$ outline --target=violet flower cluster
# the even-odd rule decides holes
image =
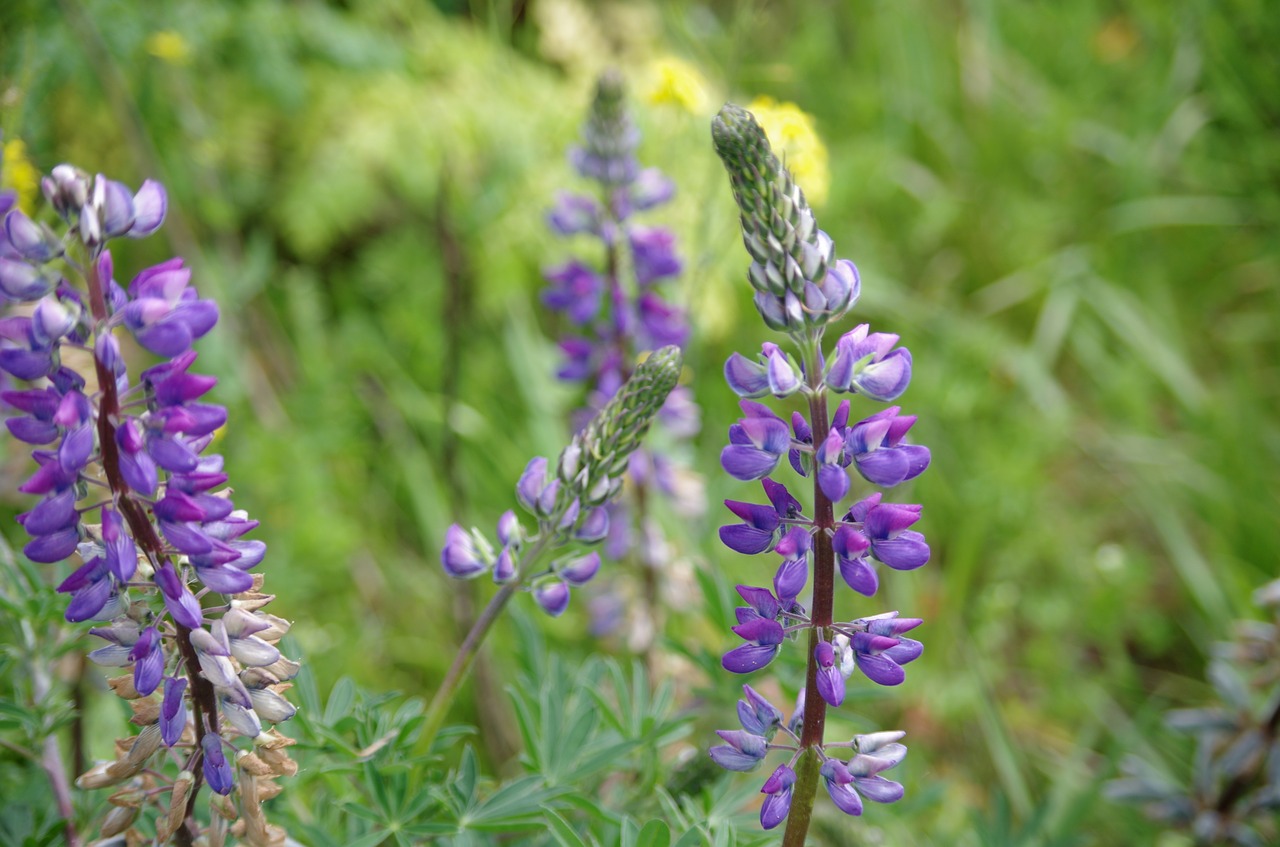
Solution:
[[[203,401],[218,380],[195,372],[193,342],[207,334],[219,318],[215,302],[200,298],[180,257],[145,269],[120,285],[108,243],[113,239],[146,237],[161,227],[168,201],[162,185],[148,179],[136,193],[118,182],[63,164],[42,180],[43,194],[61,222],[60,230],[31,218],[1,197],[0,280],[0,369],[28,386],[3,391],[2,400],[19,413],[4,422],[14,438],[32,445],[37,469],[18,489],[41,499],[18,519],[31,538],[23,552],[34,562],[54,564],[71,558],[76,567],[56,588],[67,596],[66,620],[96,624],[89,632],[106,643],[88,655],[97,665],[126,671],[109,684],[131,707],[140,733],[117,743],[115,759],[95,766],[76,781],[81,788],[117,787],[102,835],[127,834],[143,808],[158,807],[157,838],[190,844],[203,833],[213,845],[233,833],[251,846],[279,842],[285,835],[264,819],[260,802],[280,790],[270,779],[297,770],[284,749],[293,742],[270,727],[296,712],[282,694],[300,665],[282,656],[276,645],[290,623],[263,610],[274,597],[261,593],[264,543],[244,537],[259,524],[234,507],[221,456],[207,451],[226,420],[225,408]],[[198,824],[194,812],[202,782],[215,793],[207,824]],[[131,375],[129,361],[143,350],[161,360]]]
[[[633,216],[670,201],[675,185],[656,168],[641,168],[634,153],[640,137],[626,110],[622,78],[613,70],[600,76],[589,116],[582,130],[582,145],[571,150],[570,161],[581,176],[596,185],[593,194],[562,193],[547,218],[552,229],[563,236],[587,235],[603,260],[573,259],[543,271],[549,286],[542,295],[545,305],[564,315],[574,330],[559,343],[565,359],[557,375],[563,380],[582,384],[588,393],[588,414],[608,400],[628,378],[641,351],[672,345],[682,348],[690,332],[684,311],[659,294],[660,285],[677,277],[682,270],[674,233],[667,228],[637,224]],[[634,550],[645,566],[658,567],[665,548],[655,526],[643,513],[643,494],[620,500],[610,507],[611,527],[606,549],[616,559]],[[651,486],[667,498],[680,497],[681,477],[689,473],[665,454],[642,448],[631,457],[631,479],[639,487]],[[689,438],[700,429],[699,412],[687,387],[679,386],[672,391],[659,416],[664,429],[675,438]]]
[[[728,770],[754,771],[774,749],[788,754],[763,785],[762,827],[773,828],[791,815],[784,844],[803,844],[819,776],[835,805],[850,816],[862,814],[862,799],[889,803],[903,796],[903,786],[880,775],[905,758],[901,732],[878,732],[835,743],[824,738],[826,707],[842,705],[849,677],[858,672],[876,684],[892,686],[905,681],[904,666],[922,655],[922,644],[905,635],[922,622],[890,612],[849,618],[835,616],[836,571],[851,591],[866,598],[876,594],[882,566],[905,571],[923,566],[931,554],[923,536],[913,529],[922,507],[885,502],[880,491],[852,496],[851,471],[873,486],[889,488],[917,477],[929,465],[929,450],[906,440],[916,419],[893,406],[854,421],[849,398],[828,411],[829,394],[861,396],[880,403],[896,400],[909,385],[913,359],[894,334],[872,333],[865,323],[842,335],[828,351],[822,347],[825,329],[855,306],[861,282],[852,261],[836,260],[832,240],[818,228],[802,192],[773,154],[766,137],[749,112],[728,104],[713,122],[713,142],[728,171],[741,214],[744,243],[753,260],[748,273],[757,309],[768,327],[786,333],[795,347],[794,355],[768,341],[754,360],[735,353],[724,366],[728,384],[740,397],[744,417],[732,426],[721,459],[725,471],[738,480],[762,482],[764,503],[725,501],[739,522],[722,527],[719,536],[728,548],[751,555],[773,552],[781,557],[770,586],[738,585],[742,601],[733,630],[743,643],[724,654],[723,668],[743,675],[763,668],[781,653],[785,642],[805,635],[808,677],[791,720],[784,724],[781,712],[748,685],[738,709],[741,729],[719,732],[724,743],[710,749],[711,758]],[[813,480],[811,512],[773,475],[784,461],[798,476]],[[781,400],[799,395],[808,413],[792,412],[789,421],[755,399],[769,396]],[[813,588],[809,609],[800,602],[812,572]]]
[[[683,360],[679,348],[667,346],[649,355],[585,428],[578,432],[561,453],[554,469],[545,457],[531,459],[515,488],[518,502],[533,518],[534,528],[528,529],[511,509],[498,520],[494,543],[478,529],[466,530],[457,523],[448,528],[440,559],[447,575],[457,578],[475,578],[487,573],[501,586],[472,626],[427,709],[417,749],[429,752],[450,706],[493,623],[517,591],[529,590],[540,607],[549,615],[558,616],[567,609],[572,588],[584,585],[596,575],[602,563],[598,552],[579,553],[576,549],[602,541],[609,532],[608,505],[618,496],[632,455],[640,446],[653,421],[678,380]],[[543,555],[564,550],[548,561],[543,563]]]
[[[534,567],[543,552],[598,543],[608,535],[610,521],[606,506],[618,496],[633,453],[638,449],[651,424],[679,377],[682,359],[679,349],[670,345],[648,356],[591,422],[563,450],[553,471],[546,457],[532,458],[516,485],[517,501],[533,519],[536,529],[528,530],[512,509],[501,515],[496,528],[496,545],[477,529],[466,530],[456,523],[448,529],[440,560],[448,576],[470,579],[490,572],[495,583],[529,588],[539,606],[549,615],[560,616],[568,606],[571,588],[587,584],[598,572],[601,560],[597,551],[558,557],[544,567]]]

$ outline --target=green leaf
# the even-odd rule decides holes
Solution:
[[[331,691],[325,708],[323,721],[326,725],[332,726],[350,714],[356,695],[355,685],[351,679],[344,676],[337,681]]]
[[[550,807],[544,807],[545,818],[551,835],[556,839],[556,843],[563,847],[590,847],[560,814]]]
[[[660,820],[655,819],[649,821],[640,831],[636,841],[636,847],[670,847],[671,833],[666,823]]]

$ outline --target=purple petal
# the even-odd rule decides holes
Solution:
[[[164,681],[163,697],[161,707],[160,724],[163,743],[170,748],[179,741],[186,724],[188,712],[186,708],[184,694],[187,683],[186,678],[166,677]]]
[[[876,559],[897,570],[911,570],[924,565],[930,559],[930,549],[921,533],[908,530],[891,539],[872,542],[872,553]]]
[[[770,390],[769,379],[764,365],[754,362],[735,352],[727,360],[724,367],[724,376],[730,388],[741,397],[755,398],[767,395]]]
[[[216,793],[225,796],[230,794],[234,787],[234,777],[232,769],[226,760],[222,749],[220,736],[211,732],[205,734],[202,741],[203,759],[203,772],[210,789]]]
[[[853,784],[857,791],[870,800],[881,803],[892,803],[904,797],[904,789],[902,785],[877,775],[869,777],[855,777]]]
[[[848,492],[850,483],[847,471],[838,464],[819,464],[817,471],[817,477],[820,488],[830,501],[834,503],[843,499]]]
[[[760,529],[744,524],[721,526],[718,534],[722,542],[731,549],[737,552],[749,555],[765,552],[772,546],[775,534],[772,530]]]
[[[547,614],[553,617],[559,617],[567,608],[570,597],[570,590],[568,585],[562,581],[557,580],[544,583],[533,590],[534,599]]]
[[[907,479],[911,469],[910,457],[902,449],[881,449],[873,452],[855,455],[855,465],[860,474],[868,481],[876,485],[887,487],[895,486]]]
[[[794,771],[785,764],[779,766],[763,786],[761,792],[768,795],[761,807],[760,818],[762,828],[768,830],[776,827],[785,819],[789,811],[795,779]]]
[[[874,595],[878,589],[878,576],[873,566],[862,557],[851,559],[839,556],[837,560],[841,575],[850,588],[863,595],[869,597]]]
[[[780,460],[780,454],[767,451],[744,445],[730,445],[723,449],[721,455],[721,464],[727,474],[743,481],[750,481],[764,478],[772,472]]]
[[[215,565],[206,567],[197,566],[195,570],[197,579],[209,589],[218,593],[230,595],[242,593],[249,590],[253,584],[253,575],[237,568],[227,565]]]
[[[23,547],[23,552],[31,561],[44,564],[60,562],[75,552],[80,539],[78,523],[60,531],[35,538]]]
[[[912,367],[911,353],[906,348],[900,348],[882,360],[866,366],[862,371],[853,377],[852,383],[858,392],[874,399],[886,402],[897,399],[906,389],[910,383]]]
[[[134,222],[127,236],[134,238],[140,238],[151,234],[162,224],[167,210],[167,195],[161,183],[148,179],[142,185],[132,199],[134,214]]]
[[[37,536],[49,535],[77,524],[79,519],[75,506],[76,502],[76,492],[74,487],[69,487],[60,492],[44,498],[36,507],[29,512],[19,516],[19,521],[30,535]]]
[[[113,584],[109,576],[104,576],[74,592],[64,616],[68,622],[80,622],[93,618],[106,606],[112,595],[113,589]]]
[[[780,649],[779,645],[761,645],[747,644],[731,650],[722,657],[722,667],[729,672],[744,674],[755,671],[768,665],[778,653]]]
[[[599,570],[601,562],[600,555],[594,551],[572,560],[560,569],[560,574],[571,586],[583,586],[592,579]]]
[[[796,598],[803,589],[807,581],[809,568],[807,558],[801,557],[783,561],[776,573],[774,580],[775,594],[786,604]]]
[[[901,684],[905,679],[905,671],[898,665],[890,659],[879,656],[873,656],[859,652],[854,654],[857,667],[870,679],[878,684],[888,686],[895,686]]]

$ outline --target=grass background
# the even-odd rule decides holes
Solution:
[[[199,349],[232,415],[222,446],[237,494],[272,549],[264,569],[321,689],[346,675],[369,687],[428,696],[447,665],[467,611],[489,589],[447,582],[436,561],[444,530],[453,520],[487,526],[513,502],[512,484],[529,456],[558,451],[574,395],[553,381],[555,324],[539,305],[540,269],[582,246],[552,238],[542,216],[557,189],[582,187],[566,163],[598,69],[615,60],[632,76],[643,163],[662,166],[681,186],[677,201],[645,219],[676,227],[687,266],[678,297],[693,313],[687,372],[706,423],[690,459],[707,478],[707,518],[663,517],[677,544],[673,568],[715,587],[668,621],[663,670],[698,721],[697,745],[731,722],[734,681],[704,672],[730,644],[726,600],[734,581],[767,579],[766,565],[726,551],[715,539],[720,500],[756,492],[719,474],[717,456],[737,407],[718,374],[725,357],[771,338],[751,307],[732,201],[706,127],[720,101],[767,94],[810,111],[829,152],[833,183],[817,219],[863,274],[858,320],[901,335],[916,359],[914,383],[902,402],[935,459],[906,497],[923,504],[933,560],[924,570],[888,579],[874,609],[839,600],[851,616],[893,607],[925,618],[926,653],[902,688],[868,695],[846,710],[848,729],[901,726],[909,731],[908,799],[825,836],[836,844],[1135,844],[1157,839],[1140,815],[1099,795],[1124,751],[1148,752],[1186,768],[1190,750],[1158,729],[1159,709],[1204,702],[1206,651],[1248,607],[1250,590],[1278,572],[1280,217],[1280,20],[1263,0],[1104,3],[860,2],[650,4],[190,1],[16,0],[0,11],[0,125],[43,171],[64,160],[132,182],[154,176],[169,186],[171,217],[161,237],[120,247],[118,268],[185,255],[203,294],[219,299],[224,320]],[[706,76],[706,113],[644,102],[647,63],[674,54]],[[624,649],[587,638],[583,596],[564,618],[539,625],[567,656]],[[4,492],[28,472],[24,450],[4,442]],[[498,632],[491,669],[502,684],[512,631]],[[801,678],[798,663],[777,674],[789,692]],[[26,508],[23,497],[1,494],[9,514]]]

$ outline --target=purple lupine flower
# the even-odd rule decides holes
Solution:
[[[735,673],[750,673],[767,665],[779,654],[784,636],[784,629],[777,621],[760,617],[732,627],[733,631],[748,643],[730,651],[723,656],[722,665],[725,669]]]
[[[160,684],[164,669],[164,656],[161,646],[161,637],[156,627],[147,627],[140,634],[129,655],[129,659],[135,663],[133,673],[135,690],[142,696],[149,696]]]
[[[797,777],[794,772],[788,765],[779,765],[762,787],[761,792],[767,795],[760,812],[761,827],[767,830],[776,827],[785,819],[790,810],[793,787]]]
[[[188,679],[180,677],[166,677],[164,681],[163,698],[161,708],[160,723],[163,743],[170,748],[179,741],[187,723],[188,711],[186,707],[184,695]]]
[[[717,733],[726,744],[710,748],[709,754],[716,763],[725,769],[742,772],[747,772],[757,769],[768,753],[767,740],[763,737],[744,730],[725,731],[717,729]]]
[[[205,734],[202,740],[203,762],[203,773],[211,789],[216,793],[224,796],[230,794],[234,787],[234,775],[231,767],[225,757],[222,747],[222,739],[217,734],[210,732]]]
[[[737,709],[740,722],[744,730],[755,735],[771,738],[782,725],[782,713],[749,685],[743,684],[745,699],[739,700]]]
[[[739,405],[747,416],[729,427],[729,445],[722,450],[721,463],[726,472],[737,479],[745,481],[761,479],[770,474],[776,467],[782,455],[791,448],[790,428],[767,407],[749,400],[742,400]]]
[[[901,571],[920,567],[930,556],[923,536],[911,527],[920,519],[920,506],[882,503],[880,494],[862,494],[838,521],[834,505],[851,493],[850,464],[871,484],[890,487],[917,477],[929,465],[929,450],[904,440],[916,420],[895,407],[874,413],[851,426],[849,399],[828,412],[832,394],[853,394],[877,401],[893,401],[910,383],[912,359],[893,333],[872,333],[865,323],[843,334],[830,349],[822,346],[826,328],[842,318],[859,298],[861,282],[853,262],[836,258],[833,241],[820,229],[798,186],[773,154],[763,132],[747,112],[729,104],[713,122],[713,141],[726,167],[741,214],[743,241],[751,260],[747,273],[757,308],[767,327],[789,335],[799,358],[766,341],[756,361],[735,353],[724,365],[725,380],[739,397],[746,417],[734,424],[720,461],[726,472],[739,480],[762,479],[774,472],[784,452],[797,475],[813,478],[813,520],[806,518],[798,501],[770,478],[764,481],[772,506],[725,501],[743,523],[720,528],[723,543],[737,552],[753,554],[772,549],[782,557],[772,589],[738,586],[747,606],[737,607],[735,633],[747,643],[725,653],[721,664],[731,672],[749,672],[773,661],[788,634],[812,645],[806,684],[788,723],[760,697],[738,703],[742,733],[719,732],[729,744],[713,748],[713,759],[733,770],[752,765],[765,729],[786,732],[796,743],[777,746],[792,755],[765,783],[761,823],[768,830],[785,820],[793,802],[802,804],[803,812],[788,821],[787,844],[804,841],[814,799],[810,780],[796,798],[796,773],[790,769],[805,756],[821,756],[820,771],[833,802],[846,814],[861,815],[863,798],[887,803],[902,797],[902,787],[877,775],[900,761],[906,751],[893,732],[856,737],[851,743],[824,740],[825,710],[844,703],[848,678],[858,669],[874,683],[893,686],[905,680],[903,666],[922,655],[922,644],[903,635],[921,622],[889,613],[843,621],[833,614],[835,572],[860,595],[873,596],[878,588],[877,562]],[[785,398],[798,393],[806,399],[809,413],[793,412],[789,425],[755,398]],[[813,584],[813,616],[795,599],[806,584]],[[852,747],[855,755],[846,762],[831,756],[840,747]]]
[[[830,642],[823,640],[816,647],[814,657],[818,667],[817,676],[817,689],[827,703],[833,706],[839,706],[843,702],[845,694],[845,687],[844,678],[838,665],[834,648]]]
[[[684,310],[661,294],[662,283],[678,276],[683,268],[674,233],[663,227],[638,224],[633,216],[670,200],[675,185],[654,168],[641,169],[635,155],[639,136],[624,105],[622,79],[611,71],[601,76],[590,113],[582,129],[582,144],[570,151],[569,160],[580,175],[595,183],[595,196],[560,193],[546,219],[559,235],[588,234],[600,243],[589,260],[571,259],[543,272],[549,285],[541,297],[546,306],[565,315],[574,331],[558,341],[563,358],[556,374],[560,379],[581,384],[588,408],[575,414],[575,426],[610,399],[629,378],[644,350],[685,345],[690,331]],[[597,515],[581,540],[592,541],[599,533],[609,532],[611,555],[625,555],[634,541],[651,537],[657,526],[643,517],[645,481],[634,477],[636,509],[616,501],[606,516]],[[672,437],[688,437],[697,432],[698,416],[686,390],[669,398],[670,412],[663,419]],[[650,467],[656,463],[637,458]]]
[[[260,734],[260,720],[239,673],[264,666],[291,677],[294,667],[274,646],[289,625],[258,610],[272,598],[259,592],[262,579],[249,572],[265,557],[265,544],[240,537],[257,525],[232,504],[221,457],[206,452],[227,416],[224,408],[203,401],[218,380],[190,371],[197,358],[191,344],[211,331],[219,318],[216,303],[198,298],[190,270],[179,257],[142,270],[125,289],[114,280],[115,265],[106,244],[113,238],[147,236],[162,224],[168,202],[163,187],[149,180],[135,193],[122,184],[62,164],[41,182],[44,194],[68,228],[62,234],[14,209],[7,212],[0,244],[0,299],[32,302],[28,315],[0,317],[0,370],[32,386],[0,392],[0,401],[16,414],[5,423],[14,436],[38,447],[32,455],[39,468],[19,489],[43,499],[19,518],[32,540],[23,548],[32,560],[53,563],[77,553],[80,563],[56,589],[70,597],[64,614],[69,621],[102,621],[90,631],[108,644],[89,653],[95,664],[132,669],[132,690],[145,698],[164,685],[158,725],[145,728],[124,755],[91,781],[102,786],[138,773],[159,746],[182,744],[190,704],[208,783],[221,794],[233,791],[233,777],[215,728],[229,725],[246,737]],[[165,359],[131,376],[131,367],[117,334],[128,330],[141,347]],[[65,346],[88,352],[97,390],[86,391],[86,377],[61,360]],[[275,718],[292,714],[278,692],[260,698]],[[101,492],[82,510],[76,507],[86,484]],[[228,595],[206,608],[195,592]],[[64,261],[64,246],[77,242],[76,262]],[[186,677],[165,676],[169,668],[180,669]]]
[[[916,421],[916,416],[898,416],[899,407],[891,407],[861,421],[850,429],[846,437],[846,448],[861,475],[873,484],[891,487],[916,477],[927,468],[930,460],[930,453],[927,447],[902,443],[902,439]]]

